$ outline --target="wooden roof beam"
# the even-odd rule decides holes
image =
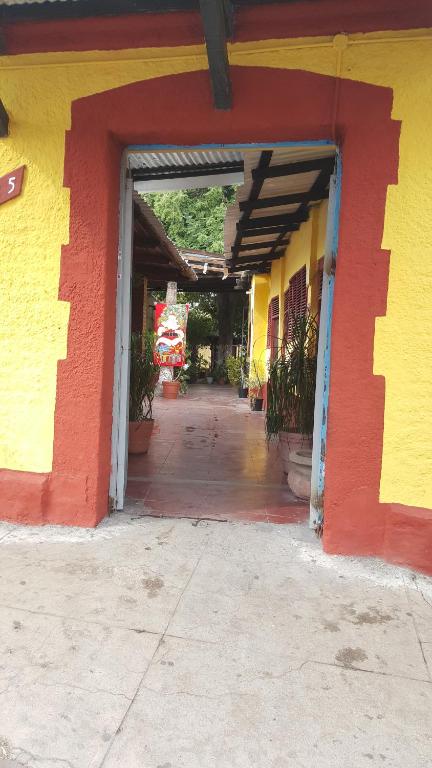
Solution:
[[[330,175],[333,169],[335,160],[333,156],[331,157],[314,159],[312,160],[301,161],[285,164],[270,166],[266,168],[262,168],[258,167],[252,171],[252,178],[255,180],[264,180],[270,178],[274,178],[316,171],[326,170]]]
[[[239,206],[241,211],[251,211],[257,209],[262,209],[287,205],[299,204],[317,201],[327,199],[329,195],[329,190],[325,190],[320,193],[310,193],[312,192],[298,193],[262,198],[255,200],[247,200],[240,202]]]
[[[232,95],[227,46],[228,26],[227,3],[223,0],[199,0],[200,10],[204,31],[210,74],[214,105],[217,110],[230,110],[232,106]]]
[[[330,166],[326,166],[321,169],[316,179],[308,192],[312,195],[321,195],[328,185],[329,184],[331,171]],[[308,218],[309,212],[308,204],[305,200],[300,206],[296,212],[297,217],[304,215]],[[282,243],[285,232],[283,230],[279,235],[274,243],[271,253],[276,253]]]
[[[233,267],[238,268],[242,267],[246,264],[258,262],[266,262],[276,260],[282,257],[285,251],[282,250],[274,254],[269,253],[265,254],[255,254],[248,256],[243,256],[239,258],[227,261],[227,265]]]
[[[296,231],[300,228],[300,223],[290,224],[287,229],[286,225],[276,225],[269,227],[258,228],[248,229],[248,221],[243,225],[240,221],[237,225],[237,229],[241,231],[243,238],[260,236],[265,235],[278,234],[282,232],[292,231]],[[246,228],[242,229],[244,225]]]
[[[7,137],[9,132],[9,117],[7,112],[4,106],[2,101],[0,99],[0,137]]]
[[[270,216],[248,219],[246,223],[248,230],[254,230],[281,225],[281,229],[285,229],[292,224],[300,224],[308,220],[308,212],[297,212],[289,214],[282,214]],[[243,238],[245,235],[241,228],[238,230],[242,232]]]
[[[258,242],[243,244],[239,245],[236,250],[239,252],[243,251],[256,250],[267,250],[273,247],[275,241],[261,241],[263,242]],[[289,244],[289,240],[282,240],[278,243],[281,247]]]

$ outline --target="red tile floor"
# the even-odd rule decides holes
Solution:
[[[290,491],[286,482],[276,444],[266,445],[264,427],[264,414],[250,411],[248,400],[238,399],[236,390],[229,386],[211,385],[195,385],[190,387],[188,393],[174,401],[156,397],[154,404],[155,428],[148,454],[143,456],[129,456],[127,499],[128,509],[142,515],[237,521],[254,521],[278,523],[300,523],[308,518],[308,505],[298,500]]]

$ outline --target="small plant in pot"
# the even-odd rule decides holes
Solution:
[[[154,424],[152,409],[156,385],[159,377],[159,367],[154,362],[153,356],[154,342],[154,333],[149,331],[143,334],[133,332],[131,340],[130,377],[129,404],[129,436],[128,449],[131,454],[142,454],[147,453]]]
[[[259,374],[258,367],[254,359],[252,366],[253,368],[253,373],[249,377],[249,389],[248,387],[251,410],[256,411],[262,411],[264,402],[263,393],[264,388],[263,386],[263,382]]]
[[[206,373],[206,383],[209,384],[213,384],[214,378],[214,374],[212,369],[208,369],[208,370]]]
[[[242,356],[236,357],[231,355],[226,358],[226,364],[228,380],[231,385],[238,387],[238,393],[240,398],[246,398],[248,395],[248,388],[246,379],[244,359]]]
[[[316,318],[309,312],[290,317],[289,322],[290,334],[283,346],[280,356],[271,363],[268,376],[266,427],[267,438],[279,437],[279,446],[285,473],[288,477],[288,483],[295,494],[303,498],[310,497],[311,445],[313,429],[316,375],[318,328]]]

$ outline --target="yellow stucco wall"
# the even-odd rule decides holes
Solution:
[[[72,101],[78,97],[160,75],[206,68],[203,47],[106,52],[5,56],[0,60],[0,90],[11,119],[11,136],[0,141],[0,175],[24,163],[29,168],[23,196],[1,207],[1,261],[2,289],[0,299],[1,356],[0,387],[0,467],[46,472],[51,468],[57,360],[66,354],[68,306],[57,300],[61,245],[68,239],[68,192],[62,186],[65,130],[69,128]],[[386,393],[380,501],[432,507],[432,379],[432,347],[430,343],[432,271],[431,245],[432,241],[432,156],[430,76],[432,69],[432,41],[430,32],[375,33],[348,37],[278,40],[238,44],[229,47],[232,64],[298,69],[362,81],[394,89],[393,117],[401,121],[399,182],[388,190],[382,247],[391,251],[387,316],[377,319],[374,355],[374,372],[386,378]]]
[[[203,68],[207,63],[201,49],[188,49],[187,56],[177,58],[179,51],[164,51],[164,60],[160,60],[153,51],[139,51],[127,52],[128,60],[123,51],[113,53],[26,55],[3,57],[0,63],[0,91],[10,117],[10,137],[0,140],[0,176],[23,164],[27,167],[23,195],[0,206],[1,245],[0,252],[1,291],[0,301],[0,468],[40,472],[51,471],[52,465],[57,362],[66,356],[69,304],[58,300],[61,246],[69,241],[69,191],[63,187],[65,132],[70,128],[71,104],[74,99],[136,81],[171,73]]]
[[[382,247],[391,251],[387,310],[385,317],[377,318],[374,349],[374,373],[385,377],[386,387],[380,501],[432,508],[432,346],[430,342],[432,278],[432,168],[432,104],[430,82],[432,67],[432,30],[406,31],[407,32],[358,34],[347,37],[298,39],[290,41],[267,41],[254,51],[254,44],[238,45],[232,59],[235,63],[304,70],[329,75],[338,73],[341,77],[391,88],[393,92],[393,118],[401,121],[399,183],[388,188]]]
[[[258,375],[264,382],[266,379],[266,351],[267,329],[267,317],[270,289],[270,280],[268,276],[254,276],[252,283],[251,303],[252,311],[252,332],[250,342],[250,374],[253,378],[256,369],[258,371]]]

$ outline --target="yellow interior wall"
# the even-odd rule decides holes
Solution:
[[[61,243],[67,243],[69,220],[68,192],[62,186],[65,130],[69,129],[71,102],[75,98],[147,78],[200,69],[207,66],[202,46],[171,49],[2,56],[0,62],[0,90],[11,119],[11,137],[0,140],[0,174],[6,173],[24,163],[29,167],[26,185],[21,197],[1,207],[1,270],[3,287],[0,300],[1,353],[0,466],[39,471],[51,469],[57,359],[66,356],[68,305],[57,300]],[[431,30],[423,30],[290,39],[234,44],[229,49],[231,64],[304,70],[393,88],[393,117],[401,122],[399,182],[388,189],[382,248],[391,250],[387,314],[377,319],[374,350],[374,374],[385,376],[386,390],[380,499],[384,501],[432,508],[432,376],[432,347],[430,343],[432,275],[432,152],[430,78],[432,67]]]
[[[250,376],[254,377],[255,366],[259,376],[264,382],[266,379],[266,358],[267,324],[267,318],[270,289],[270,277],[257,275],[253,277],[252,284],[251,304],[252,308],[252,333],[250,341]]]

